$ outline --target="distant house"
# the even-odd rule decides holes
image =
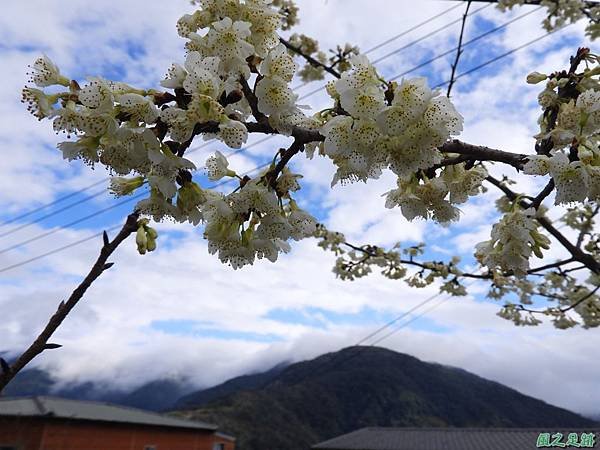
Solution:
[[[558,441],[566,444],[570,434],[576,435],[578,444],[583,444],[585,439],[586,445],[567,445],[566,448],[596,448],[600,434],[600,428],[594,429],[580,429],[560,430],[556,429],[480,428],[383,428],[371,427],[361,429],[345,435],[314,445],[311,449],[360,450],[504,450],[508,449],[525,450],[551,447],[550,443]],[[557,446],[552,447],[565,447],[565,445]]]
[[[69,400],[49,397],[33,397],[29,398],[0,398],[0,450],[234,450],[235,438],[217,432],[217,426],[201,422],[185,420],[136,409],[95,402]]]

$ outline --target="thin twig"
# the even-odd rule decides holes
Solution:
[[[555,187],[555,183],[553,179],[551,179],[540,193],[535,197],[531,203],[531,207],[538,209],[545,198],[553,191]]]
[[[305,143],[300,139],[296,138],[292,144],[288,149],[284,151],[281,158],[278,162],[274,168],[265,174],[265,179],[267,180],[268,184],[274,187],[275,182],[278,176],[291,159],[298,153],[304,150]]]
[[[566,308],[559,308],[557,311],[563,314],[575,308],[596,294],[596,293],[600,288],[600,286],[597,286],[591,291],[580,299]],[[549,310],[536,310],[527,308],[522,305],[518,305],[519,309],[526,312],[533,314],[546,314]],[[558,300],[567,300],[563,297],[557,296],[553,296],[549,294],[536,293],[536,295],[541,295],[550,298],[554,298]]]
[[[302,57],[310,64],[314,67],[321,68],[332,75],[337,78],[341,77],[340,73],[331,67],[327,65],[322,63],[311,56],[303,52],[300,48],[293,45],[288,41],[280,37],[280,42],[288,49]]]
[[[456,70],[461,56],[463,52],[463,48],[462,48],[464,32],[466,22],[468,17],[468,13],[472,2],[472,0],[468,0],[466,8],[462,18],[461,28],[458,43],[456,55],[454,62],[451,67],[451,75],[447,91],[447,97],[450,97],[453,85],[454,85],[455,81]]]
[[[397,261],[401,264],[410,265],[424,269],[434,271],[436,265],[447,265],[443,262],[437,262],[433,261],[423,262],[414,261],[413,259],[400,259]],[[527,273],[532,275],[545,270],[557,268],[575,261],[574,257],[569,259],[561,260],[534,268],[528,270]],[[356,251],[363,252],[368,258],[380,256],[376,251],[377,247],[367,245],[362,247],[357,246],[348,242],[343,242],[342,244]],[[461,273],[453,273],[455,276],[465,278],[483,279],[484,280],[493,278],[492,273],[473,273],[463,272]],[[503,273],[503,276],[511,276],[515,274],[511,271]],[[366,259],[365,259],[360,262],[366,262]]]
[[[0,374],[0,394],[7,385],[19,372],[37,356],[46,350],[58,348],[59,344],[53,344],[48,342],[54,333],[81,299],[95,280],[114,264],[106,261],[125,239],[137,230],[138,213],[132,213],[127,218],[126,222],[113,240],[109,241],[107,233],[103,233],[103,245],[98,258],[85,278],[72,293],[68,300],[60,303],[57,310],[43,330],[31,345],[10,365],[2,364],[3,368]]]

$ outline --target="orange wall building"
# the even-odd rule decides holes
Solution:
[[[0,450],[234,450],[235,444],[234,438],[218,432],[216,426],[201,422],[185,420],[140,410],[101,403],[76,401],[47,397],[35,397],[16,399],[0,399]]]

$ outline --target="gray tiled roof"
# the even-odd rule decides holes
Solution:
[[[136,424],[154,426],[209,430],[216,430],[217,426],[201,422],[180,419],[137,409],[98,402],[80,401],[49,397],[28,397],[26,398],[0,398],[0,416],[41,417],[49,417],[69,419]]]
[[[584,433],[595,433],[597,441],[600,436],[600,428],[592,429],[575,429],[569,430],[547,429],[490,428],[486,429],[476,428],[382,428],[373,427],[361,429],[345,435],[314,445],[312,449],[363,450],[497,450],[516,449],[521,450],[536,449],[537,438],[540,433],[547,432],[553,433],[560,432],[565,436],[564,441],[569,432]]]

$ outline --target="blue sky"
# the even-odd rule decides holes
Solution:
[[[131,240],[113,258],[117,265],[98,282],[60,330],[55,340],[66,346],[38,360],[65,380],[114,379],[131,386],[155,377],[184,373],[201,387],[284,360],[300,360],[352,344],[435,293],[435,287],[419,290],[376,276],[350,283],[336,280],[331,271],[335,258],[319,249],[311,239],[298,244],[275,265],[264,262],[235,273],[208,254],[199,229],[167,222],[156,225],[160,233],[157,253],[139,257]],[[174,31],[177,18],[191,9],[188,1],[99,0],[92,5],[78,0],[35,0],[22,4],[12,3],[0,20],[0,56],[5,64],[0,96],[0,139],[6,155],[0,168],[0,222],[103,180],[108,175],[100,166],[93,170],[76,163],[68,165],[54,146],[65,138],[53,134],[50,124],[28,116],[19,99],[28,65],[43,51],[49,55],[67,76],[81,80],[94,74],[148,88],[155,88],[171,63],[184,61],[183,42]],[[600,362],[589,362],[587,356],[600,342],[596,332],[576,329],[562,332],[546,325],[531,329],[517,328],[495,316],[498,305],[484,298],[485,285],[473,284],[468,298],[449,300],[379,344],[428,360],[459,366],[555,404],[586,412],[598,412],[599,390],[593,390]],[[474,244],[486,239],[496,214],[492,205],[497,193],[492,191],[462,207],[463,221],[447,228],[424,222],[407,222],[397,210],[386,210],[381,195],[395,185],[390,173],[371,183],[329,189],[334,170],[328,160],[299,158],[291,165],[305,175],[299,202],[332,229],[344,232],[353,242],[408,246],[426,240],[430,246],[426,256],[447,259],[457,253],[469,265]],[[525,75],[534,70],[549,71],[564,67],[577,46],[584,42],[582,28],[577,24],[457,81],[452,98],[465,119],[464,141],[520,152],[532,152],[538,112],[535,100],[539,87],[525,85]],[[26,346],[61,299],[66,297],[96,257],[99,241],[94,240],[0,275],[1,343],[7,351]],[[349,41],[365,50],[452,6],[450,1],[427,1],[414,8],[412,1],[375,0],[366,9],[360,0],[302,0],[299,31],[320,39],[324,50]],[[64,212],[0,238],[0,269],[119,224],[134,204],[129,203],[72,226],[64,225],[120,202],[106,193],[106,182],[25,219],[0,227],[0,234],[98,192],[98,196]],[[545,33],[540,26],[542,14],[539,10],[466,48],[458,70],[459,74]],[[392,77],[456,46],[459,23],[377,64],[384,77]],[[234,155],[229,164],[241,173],[267,161],[288,139],[274,138]],[[531,10],[524,7],[506,15],[488,6],[470,18],[466,31],[467,40]],[[368,55],[374,60],[462,16],[464,5]],[[431,86],[448,80],[453,53],[407,75],[427,77]],[[231,152],[218,143],[203,144],[199,139],[188,154],[199,168],[213,151]],[[329,104],[323,91],[302,101],[316,111]],[[53,235],[7,252],[1,250],[52,229]],[[533,191],[543,181],[517,176],[518,189]],[[302,95],[321,85],[317,81],[297,91]],[[197,368],[208,362],[215,370],[199,374]],[[147,364],[159,356],[166,364],[159,366]],[[489,170],[500,176],[506,169],[494,166]],[[549,261],[561,256],[558,249],[548,255]],[[475,3],[472,12],[485,6]],[[251,137],[249,144],[265,137]]]

